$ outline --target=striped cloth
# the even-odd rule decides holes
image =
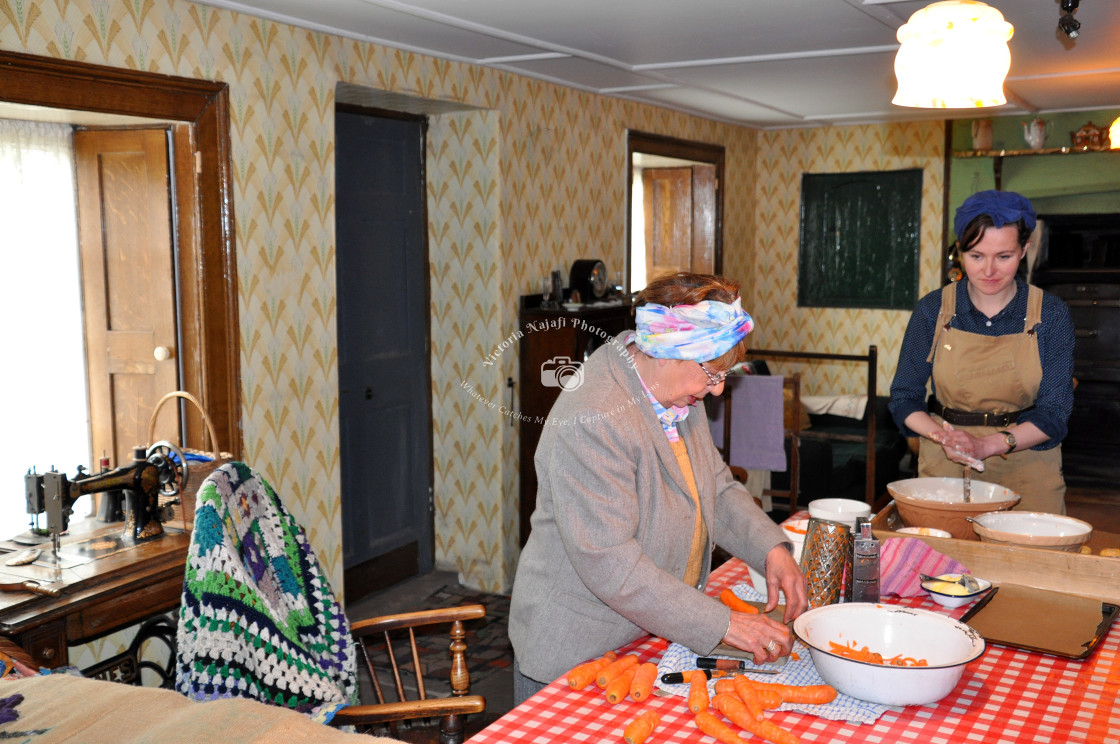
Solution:
[[[892,595],[902,597],[920,596],[924,594],[918,574],[922,573],[932,576],[970,573],[969,569],[959,562],[935,550],[922,540],[917,538],[887,538],[880,545],[880,596]]]
[[[298,711],[326,723],[340,707],[357,702],[356,658],[348,622],[303,531],[266,481],[242,462],[223,465],[208,476],[198,491],[194,530],[188,557],[178,627],[176,690],[192,699],[201,701],[244,696]]]

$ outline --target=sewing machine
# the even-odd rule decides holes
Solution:
[[[40,474],[30,471],[25,477],[27,512],[33,515],[47,513],[47,530],[52,537],[56,556],[61,534],[67,531],[74,504],[82,495],[123,491],[125,524],[123,539],[139,542],[152,539],[163,534],[162,522],[169,520],[173,501],[160,505],[160,496],[176,496],[186,487],[189,473],[185,456],[178,448],[167,442],[159,442],[146,449],[139,447],[134,449],[132,463],[96,474],[88,474],[79,466],[78,473],[72,480],[54,470]]]

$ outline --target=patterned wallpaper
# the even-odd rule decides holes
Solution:
[[[888,381],[905,322],[904,313],[810,310],[795,308],[798,190],[800,172],[919,167],[927,169],[923,210],[923,291],[934,286],[941,215],[941,126],[859,127],[762,133],[486,69],[319,33],[182,0],[0,0],[0,49],[225,82],[230,86],[246,460],[263,471],[307,530],[336,588],[341,586],[337,371],[335,322],[333,109],[336,84],[343,82],[421,99],[457,103],[475,110],[432,115],[427,146],[437,564],[483,590],[502,591],[510,588],[517,557],[517,443],[510,421],[466,393],[465,380],[489,401],[506,401],[505,379],[517,376],[515,349],[488,366],[482,362],[516,327],[516,296],[536,290],[540,277],[581,257],[601,257],[612,269],[624,266],[626,129],[723,144],[727,148],[724,233],[725,273],[742,281],[745,305],[758,321],[758,347],[851,351],[877,342],[881,353],[880,375]],[[82,667],[123,642],[112,635],[78,651],[71,658]],[[840,391],[852,381],[842,375],[809,379],[809,389]]]

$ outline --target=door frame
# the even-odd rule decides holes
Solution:
[[[626,211],[624,292],[631,291],[632,266],[631,262],[633,180],[635,152],[662,156],[715,166],[716,194],[713,257],[714,274],[721,274],[723,269],[723,196],[725,148],[721,145],[712,144],[634,130],[627,130],[627,143],[625,167],[626,179]]]
[[[4,51],[0,51],[0,100],[27,105],[164,119],[184,123],[173,128],[175,185],[174,207],[179,214],[177,228],[182,374],[181,387],[204,401],[220,442],[214,444],[240,458],[242,450],[240,388],[240,354],[228,84],[198,80]],[[184,446],[205,449],[205,424],[197,412],[187,406],[184,427]]]

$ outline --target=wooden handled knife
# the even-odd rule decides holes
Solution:
[[[45,585],[33,580],[28,580],[22,582],[4,583],[0,583],[0,591],[30,592],[36,594],[51,597],[57,597],[61,595],[63,586],[59,585]]]

